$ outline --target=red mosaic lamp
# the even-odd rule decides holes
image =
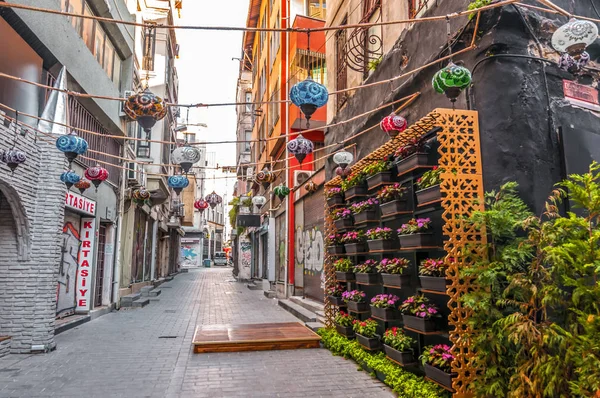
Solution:
[[[104,168],[98,165],[94,167],[87,168],[84,174],[87,179],[92,182],[96,188],[96,192],[102,182],[109,178],[109,172]]]
[[[407,120],[401,116],[392,113],[381,120],[380,124],[380,128],[392,138],[396,137],[400,133],[406,130],[408,126]]]
[[[209,203],[207,202],[203,199],[199,199],[194,202],[194,206],[201,214],[209,207]]]

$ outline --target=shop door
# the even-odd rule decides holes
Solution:
[[[262,255],[262,271],[261,275],[262,279],[268,279],[268,234],[262,234],[260,237],[261,241]]]
[[[106,225],[101,223],[99,227],[98,244],[96,274],[94,302],[94,307],[98,307],[102,306],[102,298],[104,275],[105,254],[106,234]]]

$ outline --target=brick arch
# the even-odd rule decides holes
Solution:
[[[30,257],[30,224],[25,210],[22,204],[22,199],[13,187],[12,187],[6,182],[0,179],[0,192],[6,199],[10,207],[16,228],[17,240],[17,246],[18,260],[27,261]]]

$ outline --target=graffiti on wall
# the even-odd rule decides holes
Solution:
[[[324,242],[322,232],[316,227],[306,230],[301,227],[298,227],[296,233],[295,251],[296,265],[304,268],[304,274],[315,276],[322,272],[324,261]]]
[[[252,246],[251,242],[247,236],[240,241],[240,270],[242,274],[246,275],[250,275],[251,262],[252,258],[252,252],[251,250]]]
[[[57,303],[56,312],[57,317],[67,316],[73,314],[75,309],[76,291],[76,277],[78,266],[78,255],[80,247],[80,235],[78,229],[70,222],[66,222],[63,227],[63,233],[62,258],[59,266],[58,279],[56,298]]]
[[[181,249],[181,261],[182,261],[181,265],[184,267],[194,267],[199,265],[199,257],[198,253],[199,249],[199,244],[182,244]]]

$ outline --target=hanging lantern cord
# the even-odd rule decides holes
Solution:
[[[452,53],[451,36],[452,36],[451,29],[450,19],[448,15],[446,15],[447,29],[447,43],[449,54],[451,64],[453,62],[452,58],[453,52]],[[476,34],[476,33],[477,32],[473,33]]]
[[[18,131],[19,125],[19,120],[18,122],[19,116],[19,112],[17,111],[15,111],[15,135],[12,148],[13,149],[16,147]]]
[[[312,80],[312,72],[310,62],[310,31],[307,31],[307,66],[308,78]],[[310,129],[310,119],[308,116],[307,119],[306,125],[307,129]]]

